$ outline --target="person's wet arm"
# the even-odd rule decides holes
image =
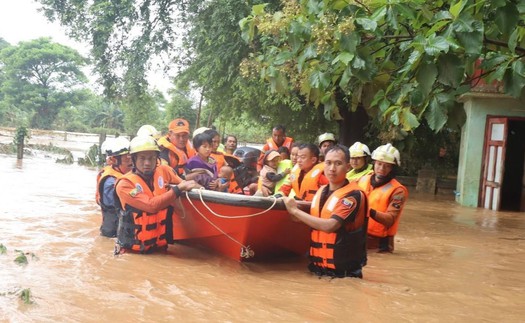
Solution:
[[[400,215],[404,205],[406,201],[406,191],[402,188],[397,188],[392,194],[387,209],[383,212],[372,209],[370,211],[370,217],[376,221],[382,224],[388,228],[392,226]]]
[[[117,194],[122,204],[123,205],[127,204],[135,208],[148,213],[155,213],[168,207],[177,197],[176,190],[170,190],[158,196],[150,197],[144,193],[137,190],[134,184],[127,180],[124,179],[119,181],[116,188]]]

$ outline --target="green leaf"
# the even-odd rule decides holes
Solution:
[[[0,254],[6,254],[7,250],[6,246],[2,244],[0,244]]]
[[[375,31],[377,27],[377,22],[373,20],[366,18],[358,18],[354,21],[358,24],[362,26],[364,30],[373,31]]]
[[[347,34],[343,34],[340,38],[340,45],[341,49],[348,52],[353,53],[356,51],[357,44],[360,42],[360,38],[358,34],[359,33],[354,32],[353,33]]]
[[[460,58],[453,54],[447,54],[441,55],[438,59],[438,65],[437,63],[438,71],[438,81],[443,84],[451,86],[455,88],[460,84],[463,79],[464,75],[464,66]]]
[[[434,63],[430,62],[431,63],[425,63],[420,65],[420,67],[417,72],[416,76],[416,80],[417,80],[422,93],[425,97],[429,94],[436,80],[438,73],[438,69]]]
[[[361,59],[359,56],[355,56],[355,57],[353,61],[352,67],[355,69],[364,69],[366,67],[366,63],[365,60]]]
[[[293,56],[291,52],[287,51],[286,51],[279,53],[276,57],[274,63],[274,65],[278,66],[283,64],[290,60]]]
[[[263,3],[263,4],[254,5],[252,8],[252,14],[256,16],[259,15],[263,15],[265,12],[264,8],[268,5],[267,3]]]
[[[456,35],[460,43],[464,49],[466,54],[479,56],[481,54],[483,46],[484,34],[484,30],[476,30],[471,32],[456,32]]]
[[[349,3],[346,1],[342,0],[338,0],[334,2],[332,6],[333,8],[334,9],[339,11],[349,6]]]
[[[454,17],[458,17],[461,12],[464,8],[467,2],[466,0],[459,0],[459,1],[450,7],[450,12]]]
[[[439,103],[437,98],[433,97],[429,105],[425,111],[424,116],[430,128],[436,132],[442,129],[442,127],[446,124],[447,120],[447,106]]]
[[[449,45],[448,41],[444,38],[445,37],[432,35],[427,39],[427,43],[424,47],[425,52],[429,55],[432,56],[436,56],[438,53],[443,52],[447,53],[449,49]]]
[[[373,20],[377,22],[384,18],[386,14],[387,10],[387,8],[386,6],[382,6],[380,7],[374,11],[370,17]]]
[[[420,123],[419,122],[416,116],[411,112],[409,108],[404,108],[400,110],[399,115],[399,120],[403,130],[407,131],[411,131],[413,129],[418,127]]]
[[[349,81],[352,76],[352,72],[350,67],[346,67],[341,77],[341,79],[339,83],[339,86],[342,88],[346,87]]]
[[[507,1],[506,6],[498,8],[495,13],[495,17],[494,21],[498,28],[504,35],[508,35],[516,28],[519,18],[519,14],[518,10],[513,2]]]
[[[18,256],[15,258],[14,262],[20,265],[24,265],[28,264],[28,261],[26,256],[23,251],[17,250],[16,251],[18,252]]]
[[[410,21],[411,20],[415,20],[416,18],[416,14],[415,9],[405,4],[401,3],[396,3],[398,4],[394,4],[394,6],[397,12],[403,17]]]
[[[332,61],[332,65],[333,65],[340,61],[341,62],[345,65],[349,65],[347,64],[353,59],[355,55],[352,53],[346,52],[342,52]]]
[[[519,32],[519,28],[516,28],[512,33],[510,37],[509,36],[508,44],[509,50],[513,53],[515,53],[515,49],[517,45],[518,38]]]
[[[522,90],[525,85],[525,65],[522,61],[518,60],[513,62],[511,69],[507,69],[504,78],[504,88],[506,93],[516,98],[521,97]]]

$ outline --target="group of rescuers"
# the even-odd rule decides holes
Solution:
[[[381,145],[371,153],[365,144],[356,141],[350,148],[338,144],[334,134],[326,133],[319,136],[317,145],[308,143],[298,144],[285,134],[285,126],[275,126],[262,151],[258,164],[260,179],[248,189],[236,187],[234,175],[227,168],[237,144],[236,136],[228,136],[221,150],[219,133],[212,129],[200,128],[195,131],[191,144],[189,123],[184,118],[170,121],[168,134],[163,136],[151,125],[142,126],[135,137],[130,141],[123,137],[108,139],[101,146],[102,153],[106,153],[106,166],[98,173],[96,199],[102,210],[101,235],[116,238],[115,254],[127,251],[146,253],[164,249],[174,241],[172,223],[176,201],[184,192],[198,187],[234,193],[281,197],[293,221],[301,221],[312,228],[311,237],[309,270],[315,274],[336,277],[362,277],[362,267],[366,265],[368,248],[381,252],[393,252],[395,236],[403,208],[408,196],[408,190],[395,179],[396,168],[400,166],[400,155],[398,150],[390,144]],[[301,210],[295,200],[311,201],[310,213]]]

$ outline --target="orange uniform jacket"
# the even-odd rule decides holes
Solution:
[[[340,272],[360,270],[362,265],[366,263],[366,241],[368,217],[367,199],[365,194],[354,181],[335,191],[327,198],[321,209],[320,203],[322,196],[328,194],[328,185],[319,189],[312,201],[310,214],[313,216],[325,219],[334,218],[342,223],[341,227],[335,232],[330,233],[318,230],[312,230],[311,237],[310,260],[316,266],[322,268],[332,269]]]
[[[301,182],[299,182],[301,171],[299,167],[295,168],[290,175],[291,185],[283,184],[280,189],[280,192],[287,196],[288,196],[292,188],[295,193],[297,198],[306,201],[311,201],[318,190],[321,186],[329,183],[328,179],[324,176],[324,162],[316,165],[309,171],[303,177]]]
[[[264,164],[263,159],[264,159],[264,155],[267,151],[272,150],[277,150],[281,147],[285,147],[291,150],[291,147],[293,143],[293,138],[289,137],[285,137],[284,143],[280,146],[279,146],[274,142],[273,138],[269,138],[263,147],[261,151],[261,154],[258,160],[257,165],[258,169],[257,169],[259,172],[262,168]]]
[[[116,192],[121,204],[122,208],[117,235],[117,242],[121,247],[144,253],[155,247],[162,247],[167,245],[167,242],[170,238],[166,236],[166,228],[167,220],[171,222],[171,215],[168,211],[168,207],[172,205],[176,199],[176,195],[174,190],[168,190],[166,186],[167,183],[178,184],[181,180],[168,165],[160,165],[156,167],[152,180],[152,188],[147,184],[142,177],[134,173],[128,173],[116,182]]]
[[[402,210],[408,194],[407,189],[395,179],[379,187],[373,188],[370,183],[373,173],[362,177],[359,181],[358,184],[363,191],[367,194],[369,203],[369,208],[374,209],[379,212],[387,212],[390,206],[393,205],[394,209],[398,210],[397,215],[392,225],[388,228],[374,219],[370,218],[368,228],[368,234],[377,237],[382,238],[387,236],[392,237],[396,235]]]
[[[163,148],[168,150],[168,160],[162,159],[162,163],[168,165],[174,169],[179,176],[184,175],[184,169],[189,158],[193,157],[196,154],[194,148],[187,141],[186,148],[186,152],[183,150],[178,148],[173,144],[169,141],[167,137],[161,137],[158,141],[159,146]]]

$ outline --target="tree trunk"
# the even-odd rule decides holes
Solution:
[[[350,104],[344,100],[343,94],[337,93],[336,96],[336,101],[338,105],[340,114],[342,116],[343,120],[338,121],[339,127],[339,143],[348,146],[352,145],[354,142],[359,141],[364,143],[365,133],[370,119],[365,109],[362,104],[359,104],[355,112],[350,111]]]
[[[23,153],[24,147],[24,143],[22,142],[17,145],[17,159],[21,160],[22,158],[23,160]]]

